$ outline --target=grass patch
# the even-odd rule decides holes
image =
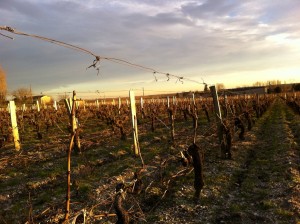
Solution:
[[[278,208],[276,211],[277,214],[284,218],[292,218],[294,216],[294,212],[281,208]]]
[[[277,206],[273,201],[269,200],[264,200],[259,204],[260,206],[260,208],[265,210],[272,209],[276,208]]]
[[[231,204],[229,208],[229,211],[232,213],[240,213],[245,211],[246,207],[245,205],[240,205],[242,204],[233,203],[235,204]]]

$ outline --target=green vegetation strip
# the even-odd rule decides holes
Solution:
[[[257,124],[252,137],[252,145],[244,145],[246,149],[246,155],[238,155],[242,153],[238,151],[235,159],[241,159],[242,162],[238,170],[234,172],[234,177],[229,185],[224,198],[221,202],[225,206],[217,209],[214,220],[227,223],[231,219],[230,223],[253,223],[256,219],[258,223],[268,222],[266,223],[297,223],[299,220],[299,213],[289,201],[289,196],[291,189],[295,184],[293,181],[293,176],[290,172],[291,166],[289,162],[289,155],[292,150],[289,140],[289,129],[286,125],[286,107],[282,101],[277,100],[271,108]],[[244,147],[241,143],[238,147]],[[242,148],[237,149],[241,152]]]

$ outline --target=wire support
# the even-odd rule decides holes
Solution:
[[[86,67],[89,68],[94,67],[98,72],[99,75],[99,67],[96,66],[99,64],[101,60],[106,60],[115,63],[130,67],[141,69],[145,71],[151,72],[154,76],[156,81],[157,81],[156,74],[165,75],[168,81],[169,81],[171,77],[176,79],[176,83],[179,82],[183,84],[184,79],[186,81],[193,82],[197,84],[207,85],[204,81],[202,82],[197,81],[192,79],[164,72],[159,71],[153,68],[131,62],[123,59],[112,57],[100,56],[91,51],[84,48],[80,47],[61,41],[46,37],[40,36],[38,35],[25,33],[17,30],[8,26],[0,26],[0,30],[3,30],[14,34],[19,35],[30,37],[38,39],[54,44],[67,48],[69,48],[73,50],[79,51],[92,56],[95,58],[93,62],[90,66]],[[10,37],[2,34],[1,35],[12,39],[14,39]]]

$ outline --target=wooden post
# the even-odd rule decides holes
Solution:
[[[216,86],[211,86],[209,87],[213,98],[214,108],[218,129],[218,134],[219,142],[222,146],[223,137],[222,124],[222,117],[219,103],[217,91],[215,87]],[[226,155],[224,151],[221,146],[221,155],[224,159]]]
[[[80,143],[77,131],[77,127],[76,110],[76,94],[74,90],[73,92],[73,97],[72,101],[65,100],[66,106],[68,110],[70,118],[70,121],[72,129],[71,138],[68,150],[67,151],[67,185],[66,202],[65,221],[69,220],[70,210],[70,202],[71,192],[70,188],[71,184],[71,153],[74,146],[74,140],[77,145],[80,151]],[[72,104],[69,103],[72,102]]]
[[[71,108],[70,103],[68,99],[65,99],[65,104],[68,111],[68,114],[71,114]]]
[[[15,148],[18,152],[21,148],[19,138],[18,128],[17,124],[16,109],[15,102],[13,101],[9,101],[9,108],[11,120],[11,124],[13,135]]]
[[[144,102],[142,96],[140,99],[140,110],[142,119],[144,119]]]
[[[260,98],[259,94],[256,94],[256,99],[257,113],[257,117],[258,119],[261,115],[260,106]]]
[[[174,109],[173,111],[174,105],[172,108],[168,108],[169,120],[171,128],[170,131],[172,143],[175,147],[175,120]]]
[[[58,102],[54,101],[54,105],[53,106],[56,111],[57,111],[57,103]]]
[[[195,94],[193,92],[192,97],[193,105],[196,106],[195,98]]]
[[[118,101],[118,112],[120,115],[121,111],[121,98],[119,96]]]
[[[136,112],[135,97],[134,92],[130,90],[129,93],[130,100],[131,112],[132,123],[133,133],[134,149],[134,153],[137,157],[140,153],[140,149],[139,147],[138,134],[137,121]]]
[[[140,99],[141,109],[143,109],[143,106],[144,102],[142,96]]]
[[[194,92],[192,96],[193,104],[193,120],[194,134],[193,143],[196,144],[197,129],[198,127],[198,121],[197,108],[195,99],[195,95]]]
[[[36,104],[38,113],[39,111],[40,113],[40,110],[39,101],[37,99]]]
[[[227,95],[224,90],[224,107],[225,105],[224,117],[227,118],[228,114],[228,100]]]

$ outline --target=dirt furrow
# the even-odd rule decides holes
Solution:
[[[262,119],[253,132],[253,136],[249,135],[248,137],[253,144],[238,143],[236,147],[246,147],[247,151],[246,156],[244,161],[234,175],[236,180],[226,194],[223,208],[218,208],[215,223],[296,223],[299,218],[299,213],[290,199],[299,200],[292,196],[291,193],[295,186],[291,170],[295,163],[290,161],[290,155],[294,150],[291,146],[290,141],[289,130],[286,125],[285,105],[281,101],[276,101],[272,107]]]

